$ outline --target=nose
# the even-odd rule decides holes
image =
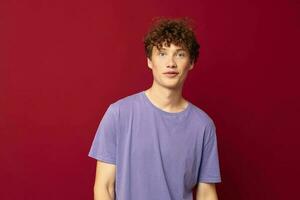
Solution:
[[[171,56],[168,61],[167,67],[169,68],[173,68],[177,67],[177,65],[175,61],[173,56]]]

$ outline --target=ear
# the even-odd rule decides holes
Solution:
[[[151,60],[149,60],[151,59],[147,57],[147,64],[150,69],[152,69],[153,65]]]
[[[194,66],[194,61],[192,61],[190,65],[189,70],[192,70]]]

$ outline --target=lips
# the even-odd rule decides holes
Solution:
[[[174,78],[177,77],[177,76],[179,73],[175,71],[169,71],[164,73],[163,73],[166,77],[170,78]]]
[[[178,74],[178,72],[174,71],[169,71],[167,72],[163,73],[165,74]]]

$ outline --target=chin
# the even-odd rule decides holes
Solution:
[[[167,81],[155,81],[157,85],[161,86],[161,87],[174,90],[175,89],[179,89],[180,87],[180,83],[179,85],[178,81],[173,82],[173,83],[170,81],[171,82]]]
[[[174,89],[178,89],[181,87],[178,85],[174,84],[170,85],[172,84],[166,84],[164,85],[163,86],[163,87],[174,90]]]

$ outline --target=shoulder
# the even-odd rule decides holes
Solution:
[[[201,125],[198,127],[202,130],[200,135],[202,136],[202,141],[203,139],[204,144],[208,144],[209,141],[213,142],[216,138],[216,127],[214,122],[210,115],[202,109],[194,105],[192,105],[193,114],[195,119],[200,123],[197,123]]]
[[[191,103],[190,103],[193,116],[195,119],[195,120],[199,121],[206,127],[214,127],[215,125],[213,120],[211,116],[205,111],[201,108]]]
[[[130,108],[138,101],[139,97],[139,96],[141,92],[136,92],[120,98],[117,100],[113,102],[109,105],[109,109],[110,109],[115,113],[119,113],[120,111],[121,110],[126,111],[124,110],[129,110],[129,108]]]

